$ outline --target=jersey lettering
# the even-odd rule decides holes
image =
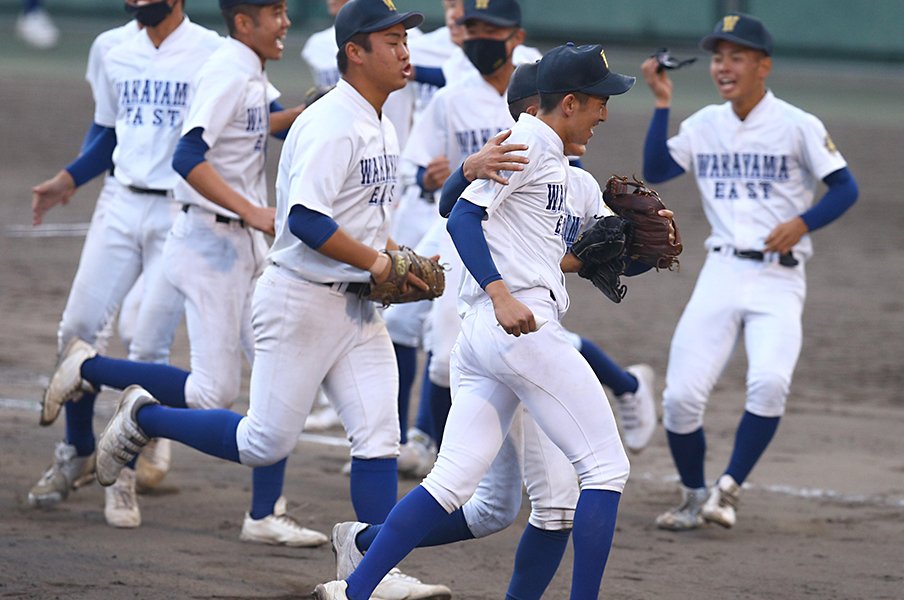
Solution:
[[[265,107],[257,107],[246,108],[246,123],[245,132],[258,132],[266,130],[268,126],[267,119],[267,111]]]
[[[548,200],[546,210],[558,213],[563,211],[565,206],[567,185],[561,184],[547,184],[548,196]]]
[[[789,181],[788,156],[746,153],[701,153],[696,155],[697,167],[697,176],[701,179],[757,179],[775,181]]]
[[[147,123],[155,127],[180,128],[183,117],[183,110],[187,104],[190,84],[184,82],[140,79],[115,83],[121,109],[125,110],[125,123],[132,127],[140,127]]]
[[[481,128],[482,129],[456,131],[455,136],[459,147],[460,155],[466,157],[477,152],[494,136],[503,129]]]
[[[561,235],[566,246],[569,250],[579,234],[582,218],[578,216],[567,213],[564,216],[564,222],[557,233]]]
[[[359,163],[361,175],[361,185],[365,186],[386,183],[396,183],[396,173],[399,157],[398,155],[385,155],[361,159]]]

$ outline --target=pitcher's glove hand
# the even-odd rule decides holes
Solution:
[[[444,267],[436,260],[418,255],[411,249],[403,246],[396,250],[383,250],[390,260],[389,277],[385,282],[372,284],[368,299],[386,306],[393,304],[404,303],[437,298],[443,293],[445,286]],[[409,272],[426,284],[427,289],[420,289],[410,282],[408,278]]]
[[[583,263],[578,273],[582,277],[589,280],[613,302],[620,303],[626,292],[626,288],[619,280],[627,265],[626,253],[631,236],[631,224],[627,220],[617,216],[607,216],[597,220],[592,226],[582,233],[572,245],[571,250]]]
[[[665,268],[670,269],[680,263],[677,258],[683,249],[680,234],[673,217],[666,217],[658,213],[667,208],[662,202],[657,192],[644,184],[642,180],[613,175],[607,182],[603,196],[605,203],[618,215],[632,223],[632,236],[627,245],[627,257],[632,260],[636,260],[660,269]]]

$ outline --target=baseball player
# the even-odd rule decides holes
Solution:
[[[683,121],[676,136],[666,139],[673,84],[665,72],[658,73],[655,59],[647,60],[641,67],[657,104],[644,146],[644,175],[649,182],[665,181],[688,171],[694,174],[712,230],[706,241],[707,258],[672,340],[663,398],[664,422],[671,453],[682,483],[682,504],[656,518],[657,527],[672,530],[694,529],[708,522],[731,528],[735,523],[740,488],[772,439],[784,412],[792,376],[801,348],[801,318],[806,289],[805,264],[813,252],[808,233],[835,220],[857,200],[857,184],[820,120],[781,100],[767,88],[766,81],[772,67],[773,40],[762,22],[748,14],[732,13],[719,20],[712,34],[703,38],[700,46],[711,53],[710,74],[724,104],[705,107]],[[704,476],[705,439],[702,419],[708,398],[742,331],[748,358],[747,399],[728,466],[708,493]],[[829,189],[814,205],[816,184],[821,179]]]
[[[77,338],[92,343],[142,271],[150,279],[159,268],[163,243],[178,209],[172,191],[179,178],[170,165],[186,108],[193,96],[192,76],[221,42],[219,34],[194,24],[185,16],[181,0],[160,0],[156,2],[128,2],[143,29],[109,50],[103,57],[102,79],[97,86],[95,119],[99,132],[89,147],[68,167],[33,189],[33,220],[36,225],[53,206],[67,202],[81,184],[113,167],[117,186],[91,243],[85,246],[60,325],[59,346],[61,354]],[[94,388],[79,402],[66,404],[66,441],[75,451],[58,452],[51,478],[43,478],[33,491],[34,503],[60,501],[92,461],[88,458],[94,450],[93,418]],[[122,483],[108,491],[106,517],[111,524],[131,526],[135,512],[127,505],[134,497],[134,473],[127,471]],[[169,341],[161,336],[146,340],[142,352],[130,347],[131,358],[159,361],[168,357]],[[42,407],[41,422],[46,425],[54,422],[63,403],[49,402]],[[177,298],[161,299],[160,309],[179,315]]]
[[[365,599],[387,569],[407,554],[434,526],[471,496],[501,446],[521,403],[576,469],[582,487],[574,516],[575,565],[571,598],[596,598],[612,539],[620,493],[628,476],[628,462],[602,387],[587,364],[565,338],[559,320],[569,304],[563,273],[580,267],[578,258],[566,253],[560,231],[564,223],[568,176],[565,144],[587,144],[594,126],[605,119],[608,96],[626,92],[633,84],[633,79],[609,71],[601,46],[556,47],[540,61],[538,79],[542,107],[537,118],[522,113],[508,142],[526,145],[529,162],[522,171],[504,172],[508,185],[484,179],[471,184],[454,207],[448,226],[468,273],[459,292],[464,321],[452,359],[454,399],[438,461],[423,483],[401,500],[391,513],[355,571],[348,578],[317,586],[314,596],[319,599]]]
[[[250,330],[250,294],[266,248],[261,231],[272,233],[274,211],[266,203],[265,159],[266,137],[272,130],[284,130],[299,113],[301,108],[278,111],[262,64],[281,58],[283,42],[290,23],[283,0],[221,0],[220,4],[230,35],[203,67],[197,79],[198,92],[189,109],[172,164],[191,186],[177,186],[175,197],[183,206],[163,249],[163,277],[150,282],[146,300],[152,308],[156,297],[176,295],[184,302],[191,350],[191,373],[163,365],[114,360],[97,355],[72,368],[65,357],[51,381],[52,389],[74,389],[84,380],[96,388],[102,385],[121,389],[132,384],[142,385],[168,406],[201,408],[230,407],[239,394],[243,329]],[[281,493],[286,461],[254,472],[251,510],[246,514],[240,536],[242,540],[294,546],[314,546],[327,542],[325,535],[301,527],[294,519],[273,509]],[[137,341],[146,337],[142,332],[161,326],[153,308],[141,312]]]
[[[247,417],[223,409],[201,410],[164,408],[140,386],[128,387],[98,444],[97,481],[108,486],[149,436],[175,439],[211,455],[259,468],[281,462],[295,447],[318,388],[322,384],[343,421],[352,446],[351,499],[359,521],[381,523],[397,498],[398,417],[396,407],[397,375],[389,337],[374,304],[362,296],[370,279],[379,283],[390,278],[391,258],[377,249],[392,248],[387,218],[393,198],[399,149],[392,125],[379,110],[389,93],[405,84],[409,69],[405,30],[423,21],[421,13],[399,13],[388,0],[351,0],[338,13],[335,27],[342,78],[334,89],[295,120],[282,150],[277,182],[276,236],[267,267],[255,286],[252,321],[256,342]],[[449,598],[449,588],[424,584],[397,571],[381,582],[375,598]],[[409,285],[427,286],[411,274]]]

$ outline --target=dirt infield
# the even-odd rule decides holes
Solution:
[[[902,69],[789,63],[772,78],[776,93],[821,116],[861,185],[861,200],[844,219],[815,234],[816,255],[807,266],[809,289],[804,321],[804,346],[786,416],[773,443],[742,496],[738,526],[730,531],[712,527],[680,535],[655,530],[652,519],[677,499],[673,469],[661,430],[647,450],[632,458],[632,475],[622,501],[615,543],[604,581],[604,597],[631,599],[663,598],[730,599],[766,598],[887,599],[904,597],[901,551],[904,538],[904,364],[904,212],[899,201],[904,127],[899,110],[904,84]],[[0,598],[145,599],[307,598],[316,583],[334,577],[330,549],[282,549],[238,542],[238,533],[249,499],[250,471],[176,446],[173,470],[160,490],[140,499],[144,524],[137,531],[115,530],[104,525],[102,489],[95,485],[78,491],[56,509],[35,511],[24,498],[51,458],[53,443],[63,435],[62,424],[40,428],[35,406],[54,360],[56,328],[83,244],[79,224],[88,222],[98,187],[94,183],[81,190],[69,206],[53,210],[48,220],[58,226],[44,238],[30,233],[30,186],[52,175],[74,155],[91,115],[90,95],[81,77],[89,41],[102,25],[83,25],[63,49],[38,59],[14,48],[7,24],[0,28],[0,53],[16,60],[0,65],[0,283]],[[579,278],[569,281],[574,304],[565,324],[602,345],[623,364],[650,362],[662,380],[671,334],[701,266],[707,227],[691,179],[684,178],[659,189],[678,216],[686,248],[680,272],[651,273],[630,282],[626,301],[616,307]],[[503,598],[516,543],[528,517],[525,509],[514,527],[492,538],[414,552],[403,564],[404,570],[427,581],[449,584],[458,600]],[[289,460],[286,490],[292,514],[309,527],[328,532],[334,522],[352,518],[347,479],[337,472],[348,456],[337,430],[329,443],[305,438]],[[598,177],[638,171],[651,100],[644,89],[610,104],[610,122],[598,129],[586,163]],[[743,403],[744,357],[741,347],[716,390],[707,415],[710,479],[723,469]],[[297,54],[302,38],[291,38],[286,60],[270,75],[290,103],[299,99],[308,81]],[[713,95],[702,68],[678,82],[673,123]],[[572,555],[570,549],[546,597],[567,599]],[[638,72],[642,53],[609,51],[623,71]],[[110,414],[111,393],[103,394],[98,404],[97,431]],[[188,365],[184,333],[174,350],[174,364]],[[276,165],[280,145],[273,143],[270,165]]]

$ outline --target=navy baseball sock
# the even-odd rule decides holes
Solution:
[[[359,459],[353,457],[350,476],[350,491],[351,499],[358,521],[371,524],[382,523],[396,503],[398,491],[398,471],[396,458]]]
[[[254,468],[252,474],[252,501],[250,515],[255,520],[262,519],[272,514],[275,504],[282,492],[287,460],[287,458],[269,466]]]
[[[237,427],[243,416],[225,409],[179,409],[153,404],[142,407],[137,414],[138,425],[148,437],[162,437],[183,443],[206,454],[234,462],[240,462],[236,436]]]
[[[449,514],[438,523],[416,547],[424,547],[437,546],[475,538],[468,526],[461,508],[453,512]],[[371,526],[359,533],[356,539],[356,546],[362,553],[367,551],[382,528],[381,524]]]
[[[394,343],[393,346],[397,362],[399,379],[398,404],[400,431],[400,443],[404,445],[407,441],[407,433],[409,413],[411,390],[415,377],[417,365],[417,348]]]
[[[579,352],[590,365],[595,374],[601,383],[609,387],[615,395],[619,395],[636,392],[638,388],[638,381],[633,375],[623,369],[599,347],[589,340],[582,337]]]
[[[666,430],[668,443],[674,463],[678,471],[682,484],[689,488],[701,488],[706,487],[704,472],[704,461],[706,449],[706,443],[703,426],[695,431],[688,434],[679,434]]]
[[[528,524],[522,535],[516,552],[513,572],[506,596],[506,600],[540,600],[558,568],[567,546],[571,530],[543,530]]]
[[[438,449],[441,445],[445,426],[451,406],[451,388],[439,386],[427,381],[429,397],[434,424],[434,438]]]
[[[574,557],[572,581],[571,600],[577,600],[598,597],[603,574],[611,547],[615,528],[618,506],[621,496],[617,491],[589,489],[581,491],[575,513],[573,535]]]
[[[733,452],[728,467],[725,472],[733,478],[739,485],[743,483],[766,448],[773,438],[779,424],[780,417],[761,417],[745,411],[740,421],[736,434]]]
[[[95,449],[95,438],[93,428],[94,407],[96,398],[96,394],[84,394],[78,402],[66,402],[64,406],[65,414],[66,442],[75,447],[77,456],[81,457],[90,455]]]
[[[418,412],[415,423],[415,427],[435,440],[436,430],[429,398],[429,366],[432,359],[432,353],[428,352],[426,358],[423,374],[418,408]]]
[[[436,524],[447,515],[445,509],[421,486],[417,486],[403,498],[399,502],[388,515],[380,532],[356,570],[347,579],[347,595],[350,600],[363,600],[369,598],[384,576],[414,549],[417,545]]]
[[[81,367],[81,376],[95,386],[104,385],[118,389],[123,389],[134,384],[140,385],[164,405],[180,408],[186,408],[185,397],[185,385],[189,372],[165,364],[147,363],[115,359],[98,355],[85,361]]]

